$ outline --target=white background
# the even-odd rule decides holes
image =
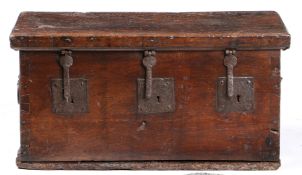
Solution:
[[[282,81],[281,124],[281,157],[282,165],[280,169],[276,171],[259,171],[255,172],[229,171],[222,171],[206,172],[212,174],[301,174],[302,168],[302,63],[302,17],[301,13],[302,7],[298,0],[229,0],[225,1],[221,0],[186,0],[182,1],[174,0],[154,0],[150,1],[120,0],[112,0],[108,1],[96,0],[13,0],[9,1],[1,0],[0,5],[0,107],[0,174],[46,174],[50,175],[55,174],[121,174],[119,173],[128,174],[171,174],[180,175],[200,173],[206,173],[198,171],[101,171],[97,172],[93,171],[38,171],[18,170],[15,164],[15,159],[19,145],[19,114],[16,94],[17,88],[17,80],[19,72],[18,65],[18,52],[9,48],[9,34],[14,25],[20,11],[79,11],[83,12],[94,11],[149,11],[153,12],[160,11],[176,12],[185,11],[234,11],[257,10],[273,10],[279,13],[291,34],[292,40],[290,49],[282,52],[282,62],[281,71],[283,79]]]

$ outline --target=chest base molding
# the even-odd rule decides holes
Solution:
[[[243,162],[235,161],[86,161],[80,162],[76,161],[48,162],[26,162],[20,161],[19,156],[17,159],[17,164],[18,168],[22,169],[41,170],[277,170],[280,166],[280,161],[274,162],[263,162],[241,161]]]

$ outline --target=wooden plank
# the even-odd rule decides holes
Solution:
[[[175,49],[214,49],[219,50],[227,48],[248,49],[285,49],[289,47],[290,41],[290,37],[279,15],[275,12],[215,12],[193,13],[83,13],[23,12],[19,17],[15,27],[10,36],[12,48],[24,50],[40,50],[70,48],[77,49],[140,49],[144,48]]]

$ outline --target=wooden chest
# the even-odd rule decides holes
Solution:
[[[18,167],[29,169],[275,169],[279,167],[279,142],[280,76],[280,50],[289,48],[291,38],[277,12],[222,12],[200,13],[70,13],[24,12],[19,17],[10,37],[12,48],[20,51],[19,101],[20,105],[21,145],[17,160]]]

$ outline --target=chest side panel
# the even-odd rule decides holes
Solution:
[[[20,101],[21,111],[21,161],[102,161],[125,160],[235,160],[258,161],[279,161],[279,115],[280,75],[279,50],[267,50],[263,51],[237,51],[238,62],[234,70],[234,76],[249,76],[254,77],[254,86],[255,108],[252,112],[241,112],[221,113],[216,111],[216,84],[218,77],[226,76],[226,70],[223,64],[224,51],[158,51],[156,55],[157,62],[153,69],[153,77],[170,77],[174,78],[175,102],[175,111],[170,113],[152,114],[145,115],[137,113],[137,78],[145,78],[145,70],[142,64],[143,53],[138,51],[124,52],[114,52],[74,51],[72,55],[74,59],[74,63],[70,70],[70,78],[87,78],[88,113],[73,115],[59,115],[52,112],[51,79],[62,77],[62,71],[58,63],[58,53],[49,51],[45,52],[21,51]]]

